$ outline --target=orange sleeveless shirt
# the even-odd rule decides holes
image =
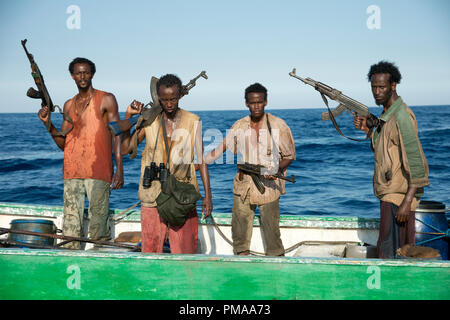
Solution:
[[[69,101],[69,114],[74,123],[73,130],[68,133],[66,137],[64,152],[63,175],[63,179],[93,179],[102,180],[111,183],[113,170],[112,155],[112,137],[103,119],[101,108],[102,99],[106,92],[94,89],[94,93],[86,109],[78,116],[75,114],[74,105],[76,96]]]

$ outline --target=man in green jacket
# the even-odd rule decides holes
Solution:
[[[424,186],[429,185],[428,176],[428,165],[419,140],[416,117],[412,111],[403,101],[396,91],[396,86],[400,83],[401,75],[397,67],[391,62],[381,61],[371,66],[367,78],[371,82],[372,92],[377,105],[382,105],[384,109],[380,117],[380,124],[371,135],[371,147],[374,153],[375,163],[373,181],[374,194],[380,199],[380,228],[377,248],[378,258],[395,258],[397,249],[407,244],[415,245],[415,211],[423,194]],[[368,133],[366,119],[362,117],[354,117],[354,127]]]

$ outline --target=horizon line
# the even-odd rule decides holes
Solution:
[[[189,108],[189,110],[185,108],[180,108],[187,111],[215,112],[213,111],[243,111],[249,109],[246,107],[218,107],[213,110],[209,109],[195,109]],[[323,109],[327,110],[326,107],[285,107],[281,108],[273,107],[266,108],[264,109],[268,111],[273,110],[293,110],[316,109]],[[440,104],[438,105],[410,105],[408,106],[414,108],[419,107],[449,107],[450,104]],[[31,111],[25,112],[5,112],[1,111],[0,114],[18,114],[35,113],[35,111],[29,112]],[[382,106],[369,106],[369,108],[379,108]],[[122,113],[126,112],[126,110],[122,111],[117,112]],[[52,113],[59,114],[57,111]],[[330,111],[331,110],[335,109],[333,108],[330,107]]]

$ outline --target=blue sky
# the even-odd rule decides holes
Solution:
[[[375,0],[269,1],[195,1],[111,1],[1,0],[0,5],[0,91],[1,97],[0,112],[37,112],[40,104],[24,95],[27,89],[34,84],[30,75],[30,67],[20,43],[23,38],[28,38],[27,47],[34,56],[43,74],[54,103],[61,105],[78,92],[67,69],[71,60],[78,56],[89,58],[96,63],[97,71],[93,81],[94,87],[114,93],[119,103],[119,111],[125,111],[126,106],[133,98],[146,102],[150,101],[149,84],[151,77],[173,72],[186,82],[203,70],[207,70],[208,80],[200,79],[191,93],[182,100],[181,105],[189,110],[245,109],[243,95],[245,87],[258,81],[269,89],[269,108],[284,108],[323,107],[323,102],[317,92],[287,74],[296,66],[298,74],[324,82],[369,106],[374,105],[366,75],[370,65],[383,59],[395,61],[404,77],[397,91],[409,105],[450,104],[450,0],[410,0],[382,1]],[[368,29],[367,22],[374,14],[366,11],[372,4],[380,9],[379,29]],[[70,5],[76,5],[80,10],[80,29],[68,29],[67,21],[73,22],[73,12],[66,13]]]

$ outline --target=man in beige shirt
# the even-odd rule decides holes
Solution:
[[[280,237],[279,220],[280,215],[279,208],[279,196],[285,193],[285,181],[274,177],[277,172],[286,175],[288,167],[295,158],[295,145],[290,129],[284,121],[280,118],[264,112],[264,108],[267,104],[267,88],[256,82],[245,90],[246,105],[249,109],[250,115],[236,121],[227,135],[226,139],[214,150],[206,156],[206,163],[212,163],[228,149],[235,154],[239,153],[241,157],[241,162],[265,166],[261,173],[262,177],[261,181],[265,188],[264,193],[260,192],[253,181],[250,175],[238,171],[234,179],[233,188],[234,199],[232,213],[232,228],[233,248],[236,255],[248,255],[251,241],[254,214],[256,207],[259,207],[262,228],[266,251],[266,255],[277,256],[284,255],[284,248]]]
[[[212,200],[210,188],[208,168],[203,159],[203,144],[200,119],[197,115],[180,108],[178,104],[181,98],[182,82],[178,77],[172,74],[166,74],[159,79],[156,86],[160,103],[162,107],[162,112],[151,124],[136,130],[138,144],[146,138],[146,144],[142,153],[141,172],[138,195],[141,201],[142,252],[152,252],[161,253],[167,235],[169,239],[171,253],[197,253],[198,229],[198,218],[196,209],[189,213],[184,224],[180,226],[171,226],[164,218],[159,215],[156,200],[161,191],[161,183],[157,180],[153,180],[148,187],[143,185],[145,168],[153,162],[160,167],[162,163],[178,181],[192,184],[198,192],[199,190],[194,166],[199,166],[200,174],[204,188],[204,197],[202,201],[202,215],[205,219],[212,211]],[[127,109],[125,119],[142,112],[143,104],[138,101],[134,101]],[[133,147],[129,131],[123,135],[122,148],[122,154],[129,154]],[[165,147],[163,123],[166,128],[166,134],[169,151]],[[195,152],[197,156],[197,164],[194,163]]]
[[[380,124],[371,135],[371,147],[374,152],[375,163],[373,181],[374,194],[380,199],[380,229],[377,249],[379,258],[395,258],[397,249],[407,244],[415,245],[415,211],[423,194],[424,186],[429,185],[428,176],[428,165],[418,137],[417,121],[413,112],[396,93],[396,85],[400,83],[401,77],[399,70],[393,63],[382,61],[377,64],[372,65],[368,74],[368,79],[371,83],[373,95],[377,105],[383,105],[384,109],[380,117]],[[366,119],[361,117],[355,117],[354,121],[355,127],[369,133],[366,123]]]

